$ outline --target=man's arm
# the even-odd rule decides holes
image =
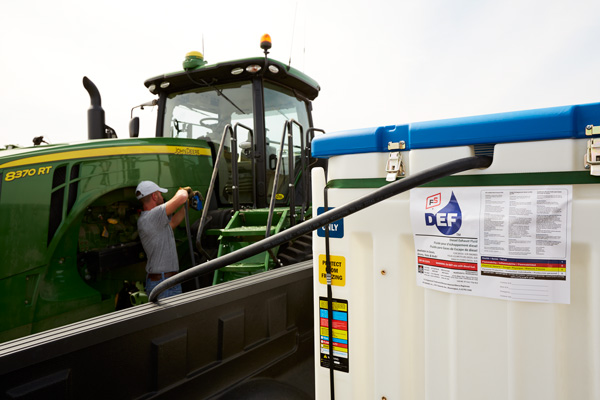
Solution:
[[[174,214],[171,219],[169,223],[173,229],[179,225],[183,219],[185,215],[185,208],[178,209],[180,210],[175,213],[175,212],[180,206],[185,204],[188,197],[188,192],[183,189],[179,189],[176,193],[170,200],[165,203],[165,208],[167,216]]]

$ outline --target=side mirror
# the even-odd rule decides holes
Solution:
[[[274,170],[276,169],[277,161],[277,156],[274,154],[270,154],[269,157],[269,168],[270,170]]]
[[[139,136],[139,132],[140,124],[139,117],[136,116],[130,120],[129,127],[129,133],[130,137],[134,138]]]

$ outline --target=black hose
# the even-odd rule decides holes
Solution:
[[[333,303],[332,282],[330,248],[330,243],[329,224],[324,226],[325,234],[325,244],[326,266],[327,289],[328,331],[329,368],[330,390],[330,400],[335,400],[335,386],[334,373],[335,369],[333,351]],[[325,187],[323,191],[324,195],[324,212],[329,211],[328,202],[328,187]]]
[[[245,259],[280,245],[372,205],[392,197],[405,191],[453,174],[476,168],[486,168],[490,166],[493,158],[486,156],[473,156],[452,161],[423,171],[406,178],[396,181],[376,190],[371,193],[290,228],[271,237],[260,241],[241,249],[212,260],[182,272],[158,284],[149,295],[149,301],[156,301],[160,293],[172,287],[202,274],[214,271],[223,267]]]
[[[184,205],[185,209],[185,215],[186,231],[188,239],[188,243],[190,251],[191,262],[194,267],[196,264],[193,245],[189,218],[189,198]],[[197,275],[195,278],[196,289],[200,289],[199,279]]]

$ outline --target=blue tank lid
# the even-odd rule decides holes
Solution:
[[[389,152],[387,143],[404,141],[406,150],[470,145],[573,138],[584,138],[586,125],[600,125],[600,103],[565,106],[485,115],[406,124],[376,127],[328,133],[317,137],[312,141],[312,157],[325,158],[337,155],[376,152]]]

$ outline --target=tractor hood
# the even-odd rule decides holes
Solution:
[[[149,154],[182,154],[205,155],[210,154],[204,141],[167,138],[134,138],[130,139],[121,139],[95,140],[63,144],[5,150],[0,152],[0,173],[4,169],[35,168],[36,164],[57,162],[80,159],[87,159],[103,157]]]

